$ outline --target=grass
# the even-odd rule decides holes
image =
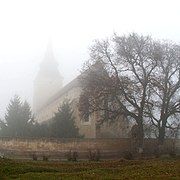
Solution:
[[[136,160],[128,161],[124,160],[114,161],[90,162],[57,162],[27,161],[0,159],[0,179],[22,179],[26,180],[31,179],[44,179],[42,180],[65,179],[73,180],[80,179],[99,179],[97,180],[106,179],[150,179],[180,179],[180,159],[162,159],[140,160]]]

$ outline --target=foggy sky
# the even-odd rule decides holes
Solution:
[[[131,32],[135,32],[146,35],[151,35],[155,38],[162,39],[169,39],[179,43],[180,39],[180,10],[179,12],[180,3],[176,0],[100,0],[13,0],[0,0],[0,84],[0,118],[4,115],[5,109],[11,97],[16,94],[32,103],[33,85],[33,81],[37,73],[39,64],[43,59],[48,41],[51,39],[55,56],[59,64],[59,69],[64,79],[64,85],[78,75],[83,63],[88,59],[88,48],[94,39],[99,39],[109,37],[115,32],[120,35]]]

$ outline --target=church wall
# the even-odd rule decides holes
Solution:
[[[127,138],[129,135],[130,129],[130,125],[128,120],[122,116],[121,116],[118,121],[113,122],[109,121],[110,122],[104,122],[99,128],[99,130],[98,137],[103,138]]]
[[[78,109],[79,97],[81,92],[81,88],[79,86],[79,82],[78,77],[77,77],[64,87],[62,87],[62,81],[63,79],[58,69],[58,62],[57,62],[53,53],[52,47],[50,43],[49,43],[46,50],[44,58],[39,67],[39,70],[36,77],[34,81],[34,87],[33,108],[33,112],[37,121],[37,122],[42,123],[47,122],[54,117],[54,113],[58,112],[58,107],[66,100],[70,100],[71,103],[72,101],[72,107],[74,111],[74,113],[76,124],[79,129],[80,134],[84,135],[84,137],[89,138],[87,137],[92,138],[96,137],[96,134],[95,119],[92,115],[89,122],[83,122],[79,115]]]
[[[79,97],[81,93],[81,88],[79,87],[75,87],[71,89],[65,92],[65,93],[55,100],[47,105],[37,114],[36,119],[39,123],[42,123],[47,121],[54,117],[54,113],[57,112],[58,108],[65,100],[70,100],[68,101],[72,102],[72,108],[74,111],[74,115],[76,124],[79,129],[79,132],[82,136],[83,134],[85,138],[95,138],[96,136],[96,130],[95,119],[94,115],[91,116],[89,122],[83,122],[83,121],[80,117],[78,109]]]
[[[121,123],[115,123],[110,126],[106,123],[105,123],[99,128],[96,123],[98,120],[98,114],[100,113],[95,113],[90,116],[89,119],[83,120],[80,116],[78,109],[79,99],[81,92],[80,84],[79,79],[81,75],[77,77],[69,83],[64,87],[62,87],[62,77],[59,72],[58,67],[58,63],[55,58],[52,48],[51,44],[48,44],[47,50],[38,72],[34,82],[34,87],[33,108],[33,112],[35,115],[36,120],[40,123],[44,123],[53,118],[58,109],[62,103],[66,100],[70,100],[72,103],[72,107],[74,111],[74,115],[76,124],[79,129],[80,134],[87,138],[92,138],[103,137],[104,134],[110,137],[126,137],[125,127],[127,126],[125,121],[121,121]]]
[[[74,114],[76,124],[79,129],[79,133],[85,137],[86,138],[105,138],[103,137],[110,138],[127,138],[129,134],[130,129],[128,121],[126,118],[122,117],[117,121],[113,123],[109,124],[110,123],[105,122],[98,127],[96,123],[99,117],[98,113],[90,115],[89,122],[85,122],[81,119],[78,108],[79,99],[81,92],[81,88],[79,87],[72,87],[60,96],[47,105],[37,114],[36,118],[39,123],[42,123],[47,121],[53,118],[55,113],[58,111],[58,107],[66,100],[70,100]]]
[[[75,122],[77,126],[79,129],[79,133],[85,137],[86,138],[105,138],[103,137],[110,138],[127,138],[129,134],[130,129],[128,121],[126,118],[122,117],[117,121],[113,123],[109,124],[108,122],[105,122],[98,127],[96,123],[99,118],[99,113],[95,113],[90,116],[89,121],[90,122],[85,122],[81,119],[78,108],[79,99],[81,92],[81,88],[77,86],[73,86],[75,87],[70,88],[65,91],[62,91],[65,93],[60,94],[59,97],[55,98],[55,100],[51,100],[36,116],[36,120],[40,123],[46,122],[54,117],[54,115],[58,110],[58,109],[65,100],[69,100],[71,102],[72,108],[74,112]]]
[[[131,124],[127,118],[123,116],[120,116],[119,118],[115,120],[111,120],[105,121],[102,123],[98,125],[96,125],[96,137],[99,138],[127,138],[129,137],[129,133],[131,128]],[[96,116],[95,119],[97,119],[97,120],[102,118],[101,115],[103,112],[100,113],[96,112]],[[100,120],[99,122],[101,122]]]

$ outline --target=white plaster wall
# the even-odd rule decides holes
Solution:
[[[90,118],[90,122],[86,123],[84,123],[82,119],[80,117],[78,109],[79,98],[81,93],[81,88],[79,87],[75,87],[66,92],[62,95],[56,100],[49,104],[40,111],[36,116],[36,120],[40,123],[46,122],[47,121],[54,117],[54,114],[65,100],[70,100],[71,103],[72,101],[72,107],[74,111],[75,121],[81,135],[84,135],[85,138],[95,138],[96,136],[96,130],[95,117],[92,115]]]

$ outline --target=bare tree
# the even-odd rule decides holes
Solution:
[[[135,34],[129,34],[131,35],[121,37],[114,35],[112,40],[96,41],[94,45],[90,48],[91,62],[96,62],[94,66],[88,66],[86,73],[85,72],[82,79],[82,83],[84,95],[81,99],[86,99],[86,106],[82,103],[80,111],[91,113],[95,111],[103,111],[103,118],[100,120],[111,120],[109,121],[117,120],[118,117],[123,115],[131,118],[135,121],[138,127],[139,137],[138,145],[140,149],[143,147],[143,143],[144,131],[143,132],[144,114],[148,104],[149,96],[148,96],[151,80],[151,76],[153,72],[157,65],[156,56],[156,49],[154,43],[150,37],[146,36],[146,37]]]
[[[114,121],[123,115],[132,119],[136,122],[138,129],[138,145],[141,149],[143,147],[144,127],[150,120],[151,126],[153,125],[156,130],[156,135],[158,136],[159,144],[163,144],[167,128],[174,132],[177,132],[179,128],[180,100],[180,48],[178,45],[170,43],[155,41],[149,36],[140,36],[136,34],[132,34],[120,37],[115,34],[111,40],[97,41],[95,43],[90,50],[91,63],[86,66],[86,70],[82,77],[82,81],[83,93],[80,99],[80,110],[84,116],[97,111],[100,111],[101,116],[100,123],[105,120]]]
[[[166,129],[171,129],[171,132],[177,132],[179,128],[180,100],[180,47],[176,44],[160,42],[156,44],[158,51],[156,61],[157,59],[157,65],[155,70],[153,73],[151,80],[151,89],[150,87],[151,94],[148,109],[147,115],[150,119],[152,124],[158,129],[158,140],[160,145],[163,144],[166,133]]]

